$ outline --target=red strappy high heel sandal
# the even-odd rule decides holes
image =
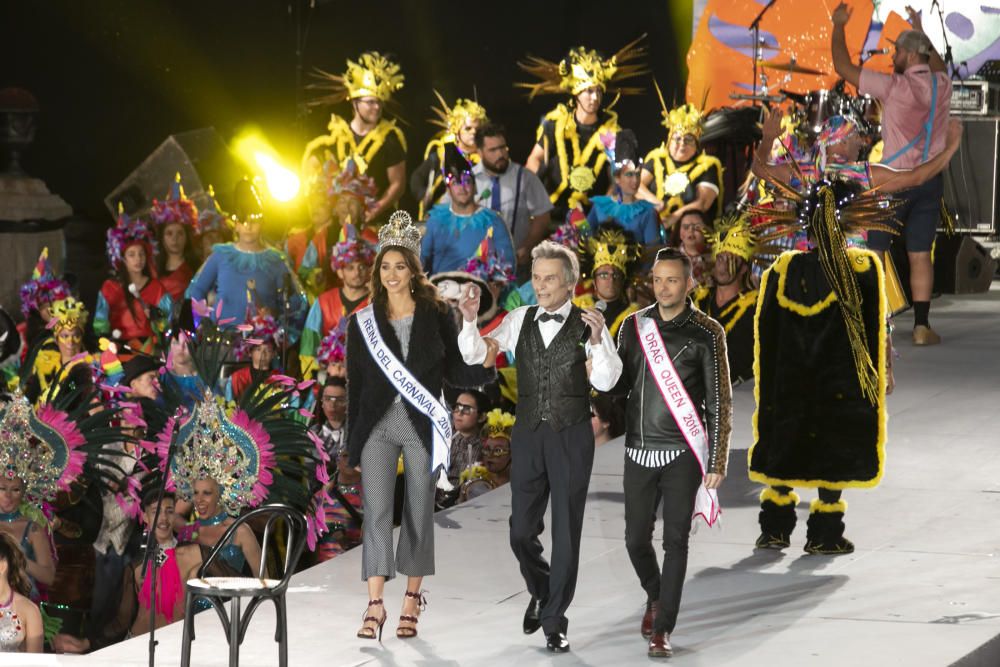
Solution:
[[[398,626],[396,633],[397,638],[403,639],[414,638],[418,634],[416,626],[419,619],[417,615],[401,614],[399,621],[401,623],[412,623],[412,626]],[[406,591],[405,597],[417,599],[418,611],[425,611],[427,603],[424,595],[425,591],[416,592]]]
[[[370,639],[377,639],[381,642],[382,631],[387,618],[387,613],[384,609],[382,598],[368,601],[368,607],[363,615],[363,625],[357,633],[357,638]],[[368,615],[368,610],[374,607],[383,607],[383,613],[380,618],[372,615]],[[377,623],[377,629],[366,624],[371,623]]]

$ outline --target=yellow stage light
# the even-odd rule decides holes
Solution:
[[[295,173],[283,166],[273,157],[262,151],[255,151],[254,156],[254,161],[263,172],[267,187],[273,199],[279,202],[288,202],[296,197],[300,188],[300,182]]]
[[[278,203],[287,203],[296,198],[300,190],[300,182],[296,173],[283,165],[279,154],[264,137],[260,129],[249,125],[236,137],[232,145],[233,152],[249,166],[256,167],[255,171],[262,176],[271,200]]]

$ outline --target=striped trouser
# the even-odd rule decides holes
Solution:
[[[363,536],[363,579],[373,576],[393,577],[396,571],[407,576],[426,576],[434,573],[434,540],[433,529],[434,485],[430,473],[430,455],[414,429],[402,403],[395,401],[377,423],[363,449],[361,459],[362,490],[364,511]],[[405,499],[399,540],[394,561],[392,541],[395,484],[398,461],[401,450],[404,461]]]

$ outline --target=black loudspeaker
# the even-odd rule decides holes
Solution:
[[[210,184],[225,197],[230,193],[237,180],[247,173],[247,169],[228,149],[219,133],[213,128],[205,128],[171,135],[142,162],[126,179],[107,195],[104,201],[112,216],[117,216],[118,202],[122,203],[125,210],[129,215],[141,215],[150,209],[153,199],[163,199],[167,194],[176,174],[180,173],[186,196],[192,198],[199,209],[208,204],[206,192]]]
[[[934,251],[934,287],[936,292],[960,294],[984,292],[988,290],[997,269],[997,260],[991,257],[987,249],[975,241],[972,237],[965,235],[948,236],[943,234],[938,234]]]
[[[944,171],[944,197],[947,208],[953,217],[956,231],[983,234],[995,234],[1000,232],[1000,152],[1000,117],[976,117],[962,116],[964,132],[959,150],[955,153],[949,165]]]

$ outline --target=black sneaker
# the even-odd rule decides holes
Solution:
[[[790,546],[790,536],[780,535],[774,535],[764,532],[762,532],[755,542],[755,548],[760,549],[769,549],[780,550]]]
[[[804,551],[809,554],[818,555],[844,555],[853,553],[855,549],[853,543],[846,538],[842,537],[835,542],[830,543],[807,541],[804,547]]]

